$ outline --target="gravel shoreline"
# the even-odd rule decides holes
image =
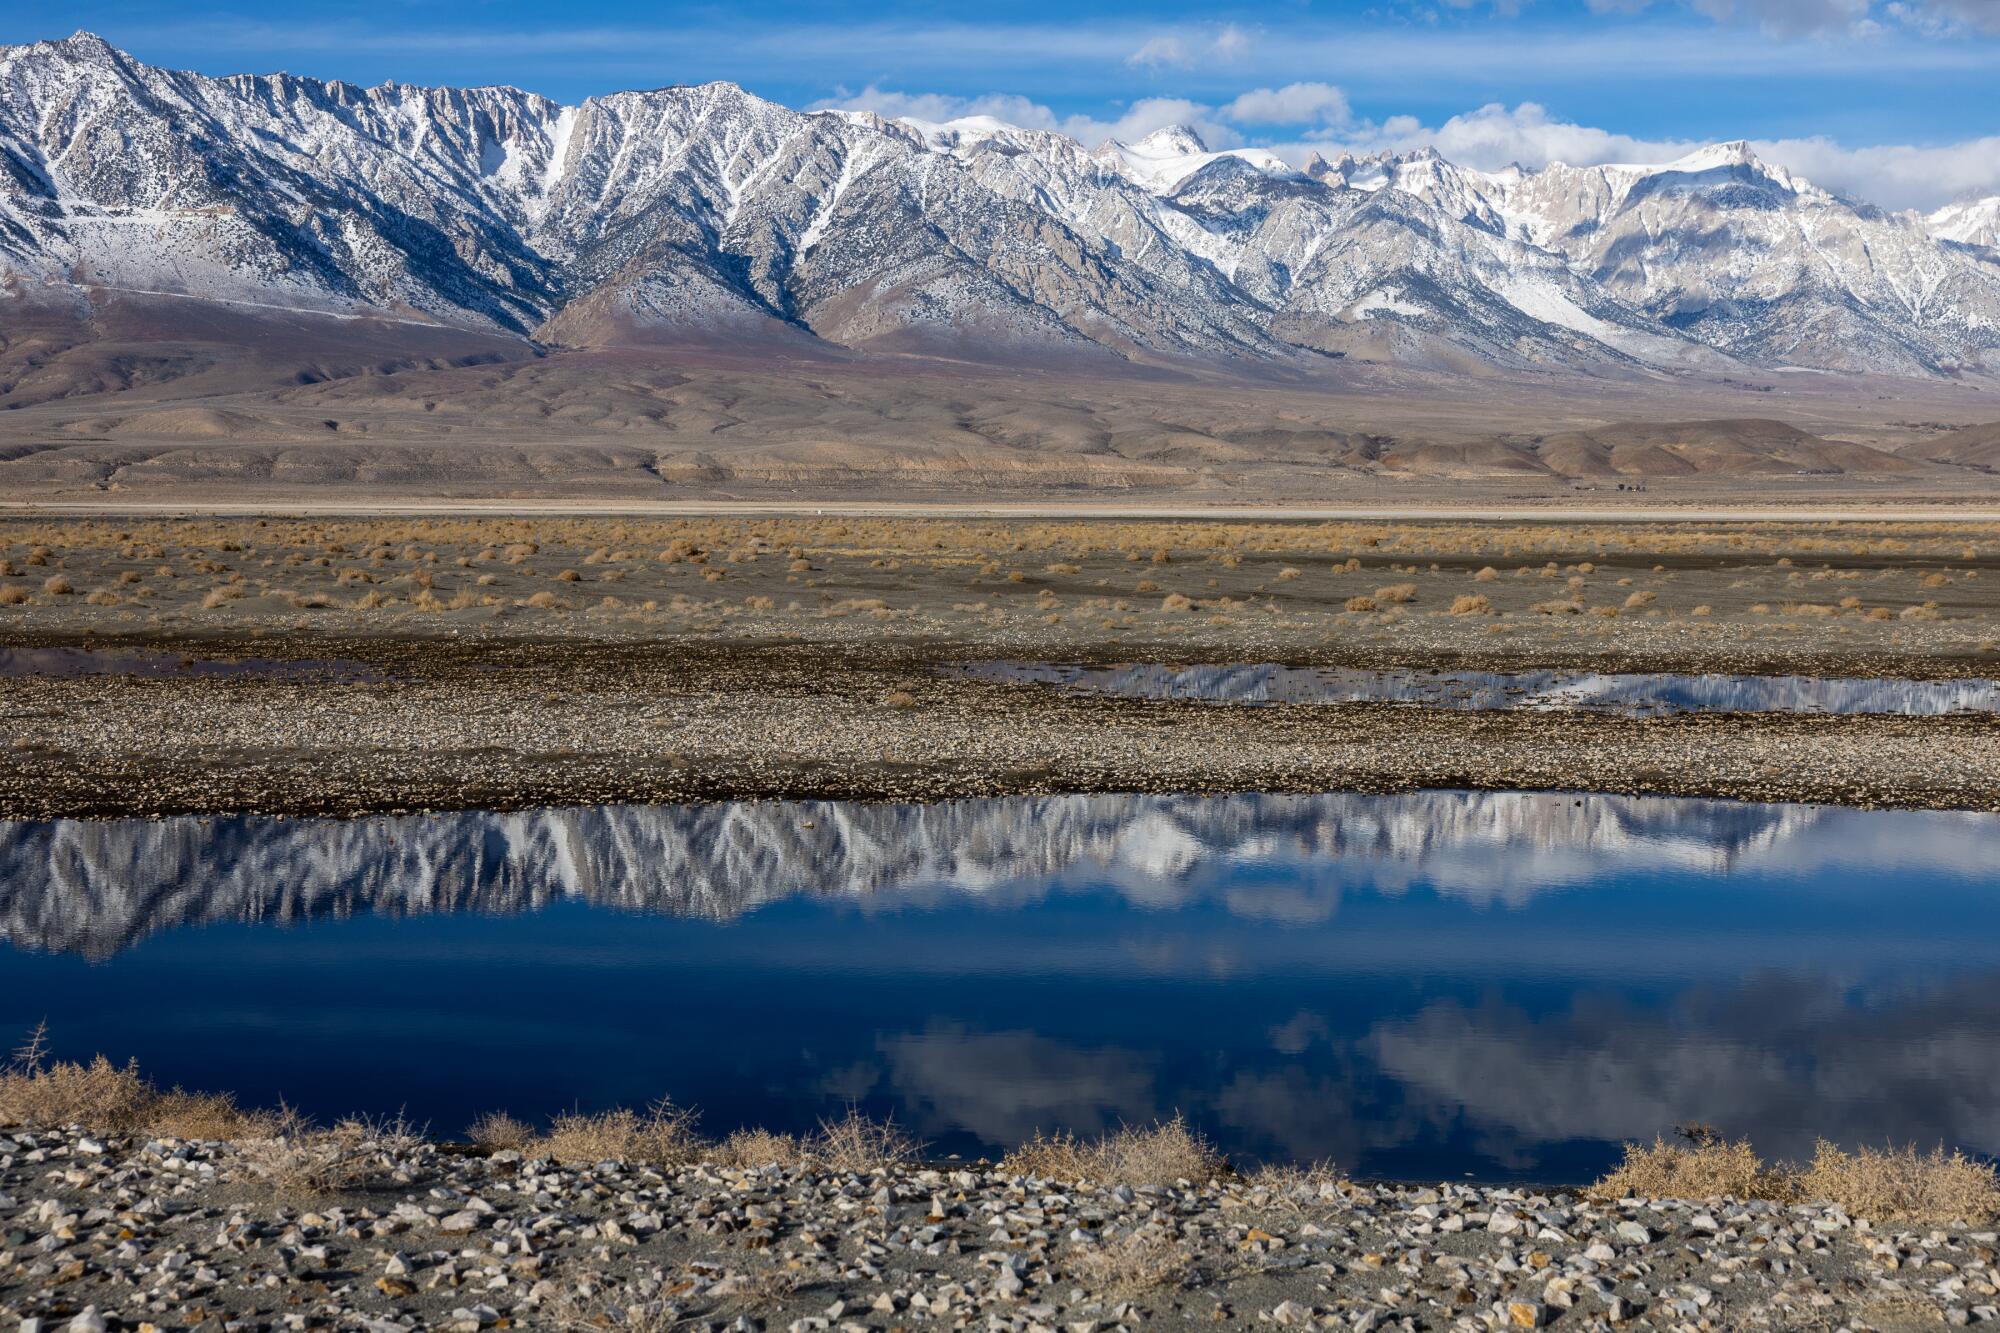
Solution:
[[[284,673],[154,678],[104,676],[0,678],[0,712],[12,739],[0,752],[0,816],[17,820],[232,812],[303,815],[765,798],[919,801],[1014,794],[1243,791],[1575,790],[1872,806],[2000,810],[2000,716],[1687,715],[1639,720],[1591,713],[1471,712],[1389,705],[1235,707],[1119,698],[951,678],[937,668],[968,655],[956,645],[477,642],[321,638],[209,642],[203,654],[359,661],[380,679],[315,681]],[[1431,665],[1478,667],[1461,656]]]
[[[903,1329],[1083,1330],[1242,1325],[1360,1330],[1630,1329],[1900,1329],[1996,1321],[1996,1233],[1983,1227],[1879,1226],[1831,1207],[1717,1200],[1683,1203],[1465,1185],[1358,1185],[1303,1173],[1158,1187],[1062,1183],[1006,1174],[984,1163],[937,1162],[846,1173],[822,1165],[660,1168],[615,1160],[579,1167],[398,1137],[359,1144],[356,1173],[336,1192],[306,1198],[273,1191],[250,1147],[18,1129],[0,1134],[0,1315],[27,1333],[129,1329],[727,1329],[889,1333]]]

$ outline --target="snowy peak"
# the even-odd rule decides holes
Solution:
[[[1917,219],[1850,204],[1728,142],[1658,165],[1466,170],[1432,151],[1309,159],[1301,171],[1263,148],[1212,149],[1186,125],[1088,149],[1063,133],[974,116],[934,124],[851,112],[800,113],[724,82],[609,94],[569,108],[516,88],[361,87],[282,74],[212,77],[154,69],[85,34],[0,50],[0,287],[3,300],[147,293],[336,315],[367,313],[580,344],[708,338],[721,328],[875,349],[949,348],[954,355],[1069,355],[1297,364],[1381,361],[1449,369],[1649,375],[1727,372],[1744,363],[1937,375],[2000,371],[2000,199]]]
[[[1967,245],[2000,249],[2000,195],[1947,206],[1923,219],[1930,234],[1940,239]]]
[[[1209,151],[1206,144],[1194,130],[1187,126],[1171,125],[1153,131],[1131,146],[1129,151],[1143,156],[1154,157],[1184,156],[1205,154]]]

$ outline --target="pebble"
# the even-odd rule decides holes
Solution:
[[[1872,1226],[1822,1207],[1604,1200],[1502,1187],[1255,1183],[1236,1177],[1176,1188],[1078,1185],[1010,1177],[983,1163],[901,1167],[858,1176],[809,1165],[755,1170],[708,1165],[560,1164],[507,1152],[481,1158],[405,1141],[368,1145],[378,1176],[356,1192],[300,1200],[272,1196],[229,1145],[92,1136],[100,1151],[85,1154],[78,1131],[0,1130],[0,1329],[32,1333],[129,1333],[133,1330],[388,1330],[667,1326],[706,1330],[887,1333],[891,1328],[1065,1333],[1222,1326],[1473,1333],[1542,1328],[1692,1329],[1877,1327],[1884,1308],[1949,1328],[2000,1325],[2000,1279],[1991,1229]],[[1161,1242],[1170,1262],[1115,1263],[1135,1236]]]

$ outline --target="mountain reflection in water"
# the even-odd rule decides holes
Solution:
[[[966,664],[952,670],[963,677],[997,683],[1049,685],[1112,696],[1247,705],[1278,703],[1331,704],[1374,702],[1410,703],[1468,711],[1521,710],[1579,710],[1635,716],[1728,712],[1923,715],[2000,711],[2000,683],[1989,679],[1932,681],[1868,678],[1658,673],[1611,673],[1541,670],[1512,673],[1362,669],[1251,664],[1081,666],[1047,663],[997,661]]]
[[[908,806],[776,802],[323,820],[231,818],[0,825],[0,1027],[25,1028],[46,1016],[62,1053],[135,1055],[157,1078],[330,1112],[403,1109],[447,1134],[490,1108],[525,1114],[670,1096],[702,1106],[712,1131],[748,1123],[800,1129],[849,1100],[908,1121],[941,1152],[993,1150],[1041,1129],[1096,1130],[1181,1109],[1239,1154],[1335,1159],[1362,1173],[1567,1180],[1600,1170],[1622,1139],[1705,1118],[1773,1153],[1809,1151],[1812,1136],[2000,1147],[2000,818],[1565,794],[1427,792],[1395,796],[1047,797]]]

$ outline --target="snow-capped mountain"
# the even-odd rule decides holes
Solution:
[[[2000,342],[2000,276],[1991,260],[1940,241],[1980,243],[1981,206],[1990,239],[1993,201],[1925,219],[1843,199],[1782,168],[1761,161],[1747,143],[1716,144],[1663,165],[1568,167],[1481,173],[1455,167],[1433,153],[1341,160],[1314,173],[1359,188],[1416,194],[1467,223],[1552,253],[1618,300],[1693,338],[1752,364],[1917,374],[1993,365]]]
[[[1924,221],[1927,229],[1935,237],[1967,245],[2000,250],[2000,195],[1951,205],[1930,214]]]
[[[1620,862],[1716,873],[1737,865],[1909,864],[1917,842],[1924,865],[1980,865],[1975,815],[1865,815],[1817,807],[1539,793],[1420,792],[1396,796],[1051,796],[914,805],[766,802],[379,817],[351,820],[200,819],[0,823],[0,945],[107,957],[172,926],[222,921],[284,922],[353,914],[518,913],[570,899],[624,911],[729,919],[797,894],[893,903],[898,892],[947,890],[1011,903],[1066,879],[1109,888],[1156,911],[1216,901],[1237,912],[1259,910],[1239,877],[1246,866],[1331,909],[1344,890],[1402,891],[1415,883],[1480,906],[1521,905],[1544,893],[1589,883]],[[1920,823],[1922,839],[1875,826]]]
[[[17,298],[86,302],[107,291],[377,316],[593,345],[736,333],[992,357],[1096,351],[1127,358],[1322,365],[1332,356],[1467,370],[1702,373],[1752,364],[1933,373],[2000,366],[2000,273],[1975,224],[1894,216],[1836,198],[1730,144],[1672,165],[1474,173],[1428,155],[1289,164],[1260,149],[1213,152],[1185,128],[1091,149],[1063,135],[976,119],[929,125],[843,112],[799,113],[724,83],[615,94],[568,108],[517,89],[367,88],[282,75],[215,78],[148,67],[90,34],[0,50],[0,285]]]

